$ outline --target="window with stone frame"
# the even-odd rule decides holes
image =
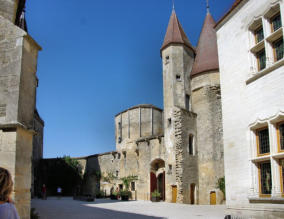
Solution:
[[[281,178],[280,182],[281,188],[282,197],[284,197],[284,159],[280,159],[279,161],[280,173],[280,180]]]
[[[281,36],[281,38],[277,40],[272,43],[273,47],[274,56],[274,60],[275,62],[278,61],[283,58],[283,39]]]
[[[277,134],[278,150],[280,152],[284,152],[284,122],[280,122],[282,123],[278,123],[277,126]]]
[[[266,68],[266,54],[265,49],[263,49],[258,52],[256,54],[258,66],[258,70],[260,71]]]
[[[256,44],[260,42],[264,39],[264,36],[263,27],[261,26],[259,27],[254,31],[255,39]]]
[[[271,196],[272,186],[271,164],[270,161],[266,161],[268,162],[263,162],[258,164],[259,174],[259,186],[260,196],[264,196],[263,197],[267,196]]]
[[[270,19],[271,27],[272,32],[274,32],[278,30],[278,29],[282,27],[282,24],[280,12],[279,12]]]
[[[263,128],[256,130],[257,146],[257,155],[260,156],[266,155],[270,153],[269,135],[268,127],[264,127],[266,128]]]

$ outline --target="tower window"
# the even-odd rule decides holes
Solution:
[[[187,106],[185,106],[188,111],[189,111],[191,107],[190,106],[190,96],[188,95],[186,95],[186,99],[185,104]]]
[[[191,134],[189,137],[188,151],[189,155],[193,155],[193,137]]]
[[[177,81],[181,81],[181,75],[176,75],[176,79]]]

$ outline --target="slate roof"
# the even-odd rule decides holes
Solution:
[[[174,9],[173,9],[169,22],[167,30],[162,47],[161,46],[161,51],[171,44],[184,44],[195,52],[195,48],[192,46],[183,29],[178,19]]]
[[[212,70],[218,70],[219,68],[218,56],[217,41],[216,31],[215,31],[214,27],[216,23],[210,13],[207,13],[203,26],[200,36],[196,52],[196,56],[195,60],[191,74],[191,76],[197,75],[197,74]]]

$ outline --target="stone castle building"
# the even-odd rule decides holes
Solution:
[[[217,189],[217,181],[224,176],[222,130],[222,117],[219,72],[216,33],[214,29],[215,23],[209,11],[206,16],[197,49],[192,46],[181,25],[174,10],[173,10],[160,52],[163,65],[163,76],[164,110],[158,108],[152,105],[140,105],[132,107],[120,113],[115,116],[115,129],[116,151],[79,159],[84,163],[87,179],[84,189],[84,193],[94,194],[99,187],[109,193],[118,187],[123,188],[120,178],[133,175],[138,176],[138,180],[131,182],[131,188],[135,198],[141,200],[150,200],[152,191],[158,190],[162,194],[162,199],[168,202],[173,202],[193,204],[221,204],[224,199],[223,193]],[[106,183],[102,177],[99,184],[92,173],[99,171],[103,175],[113,175],[118,178]]]
[[[150,200],[152,191],[159,190],[164,201],[192,204],[221,204],[224,198],[222,193],[217,187],[217,181],[226,175],[226,201],[228,214],[240,216],[244,218],[284,218],[284,121],[283,26],[284,0],[236,0],[227,14],[216,24],[209,11],[206,15],[197,48],[192,46],[181,25],[173,9],[160,53],[162,61],[164,105],[164,110],[148,104],[137,105],[115,115],[115,130],[116,150],[112,152],[76,158],[82,165],[86,177],[82,189],[84,194],[94,194],[101,189],[109,195],[115,188],[124,189],[121,178],[129,176],[137,176],[137,180],[132,181],[130,187],[133,199]],[[0,147],[0,165],[10,170],[14,180],[14,198],[21,218],[29,219],[31,194],[41,185],[37,165],[42,156],[44,122],[40,117],[36,109],[36,90],[38,83],[36,75],[38,51],[42,48],[28,34],[24,14],[25,0],[0,0]]]
[[[38,80],[36,75],[38,51],[42,49],[27,32],[27,26],[24,14],[25,0],[0,0],[0,96],[0,166],[9,169],[13,177],[14,183],[14,190],[13,194],[17,210],[22,219],[30,219],[30,203],[31,195],[30,195],[32,175],[32,162],[33,142],[39,142],[35,148],[39,155],[34,157],[35,160],[42,158],[42,140],[32,140],[35,139],[40,139],[43,134],[43,128],[44,124],[40,118],[36,110],[36,89],[38,84]]]

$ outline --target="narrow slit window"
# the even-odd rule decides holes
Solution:
[[[188,151],[190,155],[193,155],[193,137],[191,134],[189,137]]]
[[[258,150],[258,154],[261,155],[268,154],[270,153],[269,136],[268,128],[264,128],[266,129],[262,129],[258,131],[257,130],[257,134]]]
[[[272,30],[273,32],[277,30],[282,27],[282,25],[280,13],[278,13],[278,14],[274,16],[271,20]]]
[[[186,102],[185,100],[186,104],[185,102],[186,108],[189,112],[190,108],[190,96],[188,95],[186,95]]]
[[[258,69],[259,71],[264,69],[265,67],[266,69],[266,56],[265,49],[262,50],[256,54],[258,63]]]
[[[265,162],[267,163],[261,163],[259,164],[260,182],[260,186],[261,194],[264,195],[269,195],[271,194],[272,186],[271,171],[271,167],[270,162]]]
[[[181,75],[176,75],[176,79],[177,81],[181,81]]]
[[[283,40],[282,38],[273,43],[274,55],[275,61],[277,61],[283,58]]]

